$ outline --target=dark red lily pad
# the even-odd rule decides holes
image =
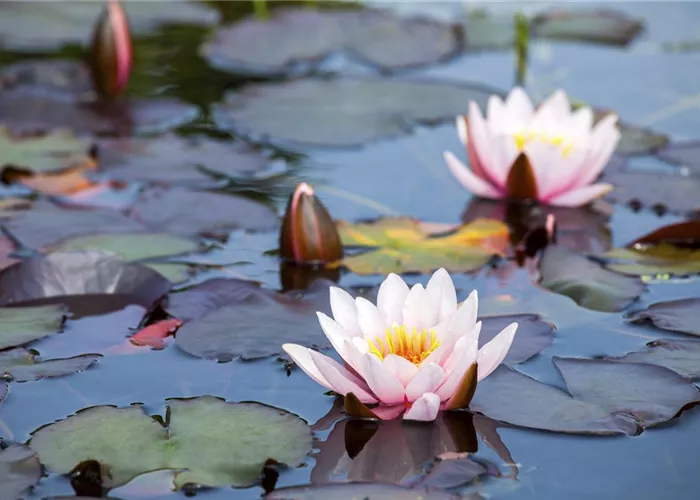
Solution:
[[[144,192],[130,211],[131,217],[158,231],[187,236],[208,235],[223,238],[232,230],[237,228],[250,229],[266,229],[276,226],[277,220],[276,213],[264,204],[240,196],[201,191],[194,191],[178,188],[165,189],[155,188]]]
[[[645,309],[631,313],[627,318],[628,321],[635,323],[651,322],[655,326],[662,329],[691,335],[700,336],[700,298],[687,298],[683,299],[659,302],[650,305]]]
[[[246,360],[266,357],[282,353],[281,344],[294,343],[319,349],[329,348],[329,344],[318,322],[316,312],[320,311],[330,315],[329,288],[334,283],[324,280],[317,280],[304,292],[289,292],[281,294],[266,289],[254,287],[248,282],[237,280],[241,291],[236,291],[236,282],[225,286],[227,299],[215,297],[212,291],[223,283],[212,284],[201,296],[199,305],[184,308],[186,317],[196,318],[182,325],[176,336],[176,346],[195,357],[225,361],[238,357]],[[177,307],[169,311],[177,317]]]
[[[669,369],[684,377],[692,379],[696,379],[700,378],[700,341],[696,340],[656,340],[646,344],[646,350],[637,352],[632,352],[618,358],[611,358],[618,362],[635,363],[644,363],[661,366]]]
[[[7,499],[13,499],[24,498],[25,491],[37,484],[42,476],[42,468],[37,455],[33,450],[21,444],[14,444],[0,451],[0,498]],[[2,388],[0,388],[0,401],[2,398]]]
[[[624,13],[608,9],[581,9],[575,10],[558,8],[535,16],[532,20],[532,30],[536,36],[549,39],[578,41],[598,43],[608,45],[626,46],[641,32],[644,26],[642,20],[633,18]]]
[[[323,485],[296,486],[277,489],[263,497],[267,500],[326,500],[330,498],[337,500],[355,500],[359,499],[384,500],[455,500],[459,499],[469,500],[469,497],[459,496],[435,489],[431,490],[420,488],[412,489],[386,483],[354,482],[347,483],[331,483]]]
[[[0,351],[0,373],[16,382],[25,382],[38,380],[44,378],[53,378],[67,375],[83,371],[89,368],[102,356],[98,354],[86,354],[69,358],[60,358],[41,360],[35,353],[22,348],[17,348],[12,350]]]
[[[224,102],[213,106],[211,115],[220,128],[233,130],[257,141],[265,141],[283,145],[333,147],[355,147],[374,140],[400,136],[409,132],[417,124],[433,124],[447,120],[453,120],[456,115],[467,112],[468,101],[473,100],[484,107],[489,96],[499,92],[476,84],[459,84],[435,81],[414,81],[384,78],[380,79],[347,77],[331,79],[311,78],[293,80],[285,82],[255,84],[227,93]]]
[[[201,48],[202,55],[217,68],[243,74],[270,77],[307,71],[320,64],[328,55],[340,52],[383,71],[393,71],[431,64],[456,55],[462,46],[457,26],[425,18],[398,16],[389,11],[376,9],[319,11],[301,8],[285,8],[275,12],[270,19],[261,20],[254,16],[221,28]]]
[[[481,347],[494,338],[504,328],[513,322],[518,322],[518,329],[507,355],[503,362],[509,367],[526,361],[537,354],[552,343],[555,326],[543,320],[536,314],[514,314],[516,315],[492,316],[478,318],[483,322],[479,342]]]
[[[582,306],[591,309],[606,312],[614,312],[622,310],[639,297],[645,289],[643,281],[637,277],[623,275],[609,270],[584,256],[557,245],[551,245],[545,249],[539,262],[540,276],[540,284],[553,292],[568,296]]]

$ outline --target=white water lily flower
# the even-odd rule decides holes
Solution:
[[[391,273],[380,286],[376,306],[364,298],[353,299],[345,290],[334,287],[330,288],[330,301],[333,318],[317,312],[323,331],[344,362],[345,366],[314,350],[294,344],[284,344],[283,348],[303,371],[319,384],[344,396],[351,392],[363,403],[376,406],[370,410],[379,418],[390,419],[403,415],[406,420],[433,421],[441,409],[456,409],[454,405],[463,400],[459,392],[470,371],[480,380],[489,375],[504,359],[512,343],[518,324],[513,322],[479,350],[478,345],[481,323],[477,318],[478,297],[475,290],[458,306],[454,284],[446,270],[441,269],[433,274],[426,287],[416,284],[410,289],[398,275]]]
[[[450,151],[443,153],[449,169],[463,186],[477,196],[494,199],[536,200],[544,204],[558,206],[582,206],[614,189],[612,185],[603,183],[594,184],[610,159],[621,137],[615,114],[608,114],[593,127],[594,117],[591,107],[581,107],[573,112],[565,91],[557,90],[536,109],[522,88],[516,87],[510,93],[504,103],[498,95],[489,97],[486,119],[475,102],[469,102],[468,116],[457,117],[457,127],[461,142],[467,147],[470,167],[466,166]]]

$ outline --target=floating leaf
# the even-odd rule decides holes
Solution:
[[[0,382],[0,403],[5,398],[8,392],[9,388],[9,387],[6,383],[2,382]]]
[[[618,358],[611,358],[618,362],[635,363],[643,363],[661,366],[669,369],[684,377],[692,379],[696,379],[700,378],[700,341],[696,340],[656,340],[646,344],[647,350],[638,352],[632,352]]]
[[[497,420],[518,426],[557,432],[588,434],[635,434],[645,428],[670,420],[688,404],[700,400],[700,394],[694,386],[674,372],[662,367],[638,363],[618,363],[614,361],[570,358],[553,358],[570,393],[542,383],[504,366],[500,367],[488,377],[480,382],[470,408]]]
[[[193,321],[230,304],[245,301],[259,292],[259,286],[254,282],[236,279],[215,278],[206,281],[198,286],[190,288],[184,291],[171,294],[168,300],[169,304],[167,308],[169,313],[185,322]]]
[[[44,378],[54,378],[83,371],[90,367],[102,356],[98,354],[86,354],[69,358],[62,358],[41,360],[33,353],[22,348],[19,348],[0,352],[0,372],[10,376],[14,381],[19,382],[35,381]]]
[[[324,60],[326,56],[341,52],[384,71],[394,71],[434,63],[456,55],[462,46],[456,26],[426,18],[398,16],[388,11],[376,9],[320,11],[300,8],[287,8],[275,12],[272,18],[264,20],[251,17],[219,29],[201,49],[201,53],[215,67],[233,72],[267,77],[278,76],[309,69]],[[316,33],[310,38],[309,33]]]
[[[25,136],[12,135],[6,127],[0,127],[0,167],[11,166],[28,170],[35,173],[40,172],[50,172],[60,170],[87,162],[90,158],[88,153],[91,146],[91,141],[76,137],[73,133],[65,129],[54,130],[43,135]]]
[[[603,255],[608,261],[607,267],[617,272],[635,276],[666,277],[673,275],[688,275],[700,272],[700,251],[694,251],[682,249],[669,245],[662,244],[644,251],[639,251],[620,248],[614,249]]]
[[[137,263],[130,263],[109,252],[101,251],[75,251],[73,252],[58,252],[43,256],[28,258],[0,272],[0,305],[18,304],[31,302],[70,303],[71,309],[88,295],[110,295],[122,302],[122,307],[126,304],[136,304],[148,308],[168,294],[171,286],[170,282],[154,271]]]
[[[455,500],[459,499],[469,500],[469,497],[457,496],[444,491],[436,490],[428,490],[421,488],[411,489],[392,484],[360,482],[350,482],[348,483],[333,483],[321,485],[296,486],[277,489],[265,496],[265,500],[326,500],[330,498],[337,500],[355,500],[360,499],[383,500]]]
[[[620,121],[619,126],[621,137],[616,149],[616,153],[620,155],[633,156],[646,155],[651,154],[664,147],[668,144],[669,139],[666,135],[642,128],[637,127]],[[595,110],[596,118],[599,120],[608,113],[606,110]]]
[[[344,245],[350,245],[368,247],[369,251],[343,259],[342,264],[357,274],[387,274],[391,272],[428,272],[443,267],[450,271],[470,271],[482,267],[493,255],[501,253],[508,243],[508,227],[500,221],[485,219],[476,220],[458,228],[455,232],[444,236],[431,235],[420,222],[409,218],[384,218],[370,223],[355,223],[339,222],[338,226]]]
[[[418,484],[424,487],[440,489],[445,490],[464,486],[484,476],[492,475],[497,476],[501,474],[496,466],[480,459],[474,459],[470,453],[461,453],[447,452],[439,455],[432,460],[426,467],[426,471]]]
[[[554,330],[554,325],[542,320],[538,314],[515,314],[511,315],[480,317],[479,320],[483,322],[479,340],[480,348],[491,340],[507,326],[514,322],[518,322],[518,329],[507,355],[503,362],[509,367],[526,361],[537,354],[552,343]]]
[[[130,212],[130,216],[159,231],[182,235],[210,235],[218,237],[225,237],[229,231],[236,228],[253,229],[269,228],[275,226],[277,219],[275,213],[262,203],[239,196],[201,191],[193,191],[176,188],[170,189],[152,189],[143,193]]]
[[[682,299],[660,302],[649,305],[646,309],[632,313],[627,317],[628,321],[636,323],[641,323],[649,321],[659,328],[666,330],[693,335],[700,336],[700,323],[698,314],[700,310],[700,298],[687,298]]]
[[[246,360],[266,357],[282,353],[282,343],[293,343],[320,349],[330,348],[328,341],[318,323],[317,310],[330,315],[329,288],[333,283],[323,280],[316,280],[306,292],[289,292],[282,294],[254,286],[250,282],[238,280],[217,280],[200,293],[196,291],[200,287],[172,296],[184,295],[178,302],[184,304],[191,300],[196,300],[197,304],[170,308],[170,313],[181,319],[195,318],[181,326],[176,337],[176,346],[195,357],[225,361],[238,357]],[[216,289],[222,289],[225,295],[217,296]]]
[[[59,305],[48,306],[0,308],[0,349],[22,345],[29,343],[60,331],[63,325],[65,314],[64,308]]]
[[[24,498],[24,493],[30,488],[38,483],[42,475],[41,465],[35,452],[23,445],[19,444],[14,444],[0,451],[0,498],[9,500],[13,499]]]
[[[30,442],[30,447],[39,454],[42,463],[54,472],[65,474],[87,456],[99,461],[110,472],[102,481],[109,488],[126,483],[141,473],[159,469],[179,469],[174,481],[177,489],[189,483],[215,487],[226,486],[246,487],[255,484],[266,461],[270,458],[290,466],[297,466],[311,449],[312,441],[311,430],[306,423],[291,413],[257,403],[228,403],[209,395],[192,399],[169,401],[167,415],[168,428],[164,427],[138,407],[118,408],[103,406],[93,407],[36,431]]]
[[[643,30],[643,24],[641,20],[632,18],[621,12],[608,9],[590,9],[570,10],[559,8],[535,16],[532,20],[532,29],[535,36],[552,39],[591,42],[609,45],[627,46]]]
[[[279,162],[273,162],[262,152],[244,143],[232,143],[228,141],[217,141],[203,137],[197,138],[182,138],[172,133],[152,139],[126,138],[104,140],[99,143],[101,167],[111,176],[129,181],[146,181],[158,183],[193,183],[211,181],[213,175],[236,179],[256,179],[278,174],[284,170]]]
[[[556,245],[547,247],[544,251],[540,260],[540,284],[552,291],[568,296],[582,306],[591,309],[606,312],[615,312],[623,309],[643,293],[645,286],[640,279],[616,273],[606,269],[586,257],[562,247]]]
[[[660,151],[657,152],[657,156],[661,159],[669,163],[675,164],[687,168],[691,176],[696,176],[700,175],[700,144],[696,141],[689,141],[691,142],[672,143]]]
[[[51,246],[47,250],[53,252],[57,251],[61,252],[83,250],[103,250],[115,253],[124,260],[135,261],[190,253],[201,249],[200,243],[195,240],[163,233],[127,233],[123,234],[98,234],[74,237]]]
[[[226,93],[224,103],[214,105],[212,111],[214,120],[221,128],[230,129],[255,139],[293,145],[331,147],[353,147],[382,138],[391,138],[406,134],[418,123],[433,123],[454,118],[458,114],[466,112],[470,99],[485,107],[488,96],[499,92],[476,85],[462,85],[432,81],[410,81],[394,79],[369,79],[351,78],[319,79],[307,78],[272,84],[256,84]]]

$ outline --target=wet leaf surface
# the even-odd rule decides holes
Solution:
[[[84,163],[89,159],[88,153],[92,142],[83,138],[76,138],[69,130],[63,129],[55,130],[43,135],[31,136],[19,136],[12,134],[5,127],[0,127],[0,167],[12,166],[29,170],[33,172],[51,172]]]
[[[614,312],[622,310],[641,295],[645,289],[645,285],[639,278],[622,275],[606,269],[599,264],[581,255],[559,246],[549,246],[544,250],[539,264],[540,272],[540,284],[552,291],[570,297],[580,305],[587,308],[605,312]]]
[[[366,247],[366,252],[344,258],[341,264],[358,274],[387,274],[391,272],[427,272],[443,267],[449,271],[468,271],[480,268],[493,256],[502,252],[508,244],[508,227],[500,221],[484,219],[473,221],[444,236],[439,236],[430,233],[423,224],[411,218],[384,218],[373,222],[363,223],[338,222],[338,227],[344,245]]]
[[[509,367],[526,361],[537,354],[551,344],[553,340],[554,328],[552,324],[542,320],[538,314],[517,314],[513,315],[479,317],[483,323],[479,339],[479,348],[491,340],[507,326],[513,322],[518,322],[518,329],[507,355],[503,362]]]
[[[199,285],[178,293],[174,293],[169,296],[167,309],[169,313],[185,322],[193,321],[232,303],[244,302],[259,292],[259,285],[253,282],[237,279],[215,278],[206,281]]]
[[[611,45],[626,46],[643,30],[643,20],[632,18],[624,13],[608,9],[568,9],[556,8],[532,18],[532,28],[535,36],[551,39],[590,42]]]
[[[603,256],[610,261],[606,266],[615,271],[626,274],[640,276],[665,277],[672,275],[679,275],[683,276],[700,272],[700,251],[679,248],[671,245],[661,244],[656,246],[640,249],[615,248]]]
[[[700,341],[694,340],[677,340],[657,340],[647,343],[646,350],[637,352],[632,352],[619,358],[613,358],[615,361],[631,363],[643,363],[661,366],[669,369],[684,377],[692,379],[700,378]]]
[[[430,488],[443,489],[442,490],[455,488],[466,485],[473,481],[485,476],[492,475],[499,475],[498,469],[494,465],[482,462],[471,458],[469,453],[461,453],[447,452],[436,457],[427,467],[425,474],[421,479],[419,484],[424,487]]]
[[[22,345],[29,343],[60,331],[63,325],[65,314],[64,308],[59,305],[49,306],[12,308],[4,307],[0,308],[0,349]],[[0,281],[2,275],[0,272]]]
[[[672,143],[657,153],[658,157],[667,162],[687,168],[690,174],[694,176],[700,175],[700,144],[697,142],[680,142],[678,143]]]
[[[0,272],[0,305],[20,304],[42,300],[53,303],[67,303],[70,297],[75,297],[71,302],[80,300],[79,296],[92,295],[112,295],[128,303],[136,304],[149,308],[169,292],[171,283],[156,272],[140,264],[124,261],[111,252],[91,250],[89,251],[57,252],[44,256],[39,256],[26,259]]]
[[[454,500],[461,498],[446,492],[437,490],[413,489],[406,488],[396,485],[381,483],[352,482],[321,485],[287,487],[278,489],[263,497],[267,500],[322,500],[330,498],[337,500],[355,500],[359,498],[375,500]]]
[[[300,8],[287,8],[276,12],[271,19],[263,20],[251,17],[219,29],[201,49],[201,53],[217,68],[245,74],[269,77],[308,70],[323,61],[327,55],[341,53],[384,71],[395,71],[438,62],[457,54],[462,46],[456,26],[424,18],[399,17],[390,12],[376,9],[320,11]],[[314,37],[307,36],[311,32],[315,33]]]
[[[178,488],[190,483],[212,486],[249,486],[255,484],[265,462],[269,457],[293,467],[298,466],[311,449],[312,439],[310,428],[304,421],[286,411],[256,403],[227,403],[210,395],[187,400],[169,400],[167,416],[168,428],[164,427],[138,407],[119,408],[100,406],[87,409],[35,432],[30,442],[30,447],[38,453],[43,464],[56,473],[67,473],[87,455],[110,469],[110,476],[103,477],[103,484],[108,487],[124,484],[141,473],[159,469],[184,469],[175,476],[174,486]]]
[[[476,85],[458,85],[428,81],[409,81],[394,79],[364,79],[356,78],[314,79],[297,79],[284,83],[252,85],[226,94],[224,102],[212,107],[212,116],[219,127],[233,130],[253,139],[300,146],[343,147],[359,146],[367,142],[400,136],[410,132],[414,125],[421,123],[430,124],[453,119],[455,115],[466,112],[469,100],[473,100],[483,106],[490,95],[498,92]]]
[[[282,353],[282,343],[294,343],[319,349],[331,347],[318,322],[316,312],[320,311],[330,315],[329,293],[328,288],[335,283],[324,280],[316,280],[306,292],[289,292],[281,294],[253,286],[250,282],[236,280],[226,284],[219,280],[197,296],[198,304],[185,306],[184,311],[176,305],[168,310],[179,319],[194,318],[182,326],[176,335],[176,345],[184,351],[196,357],[226,361],[239,357],[246,360],[266,357]],[[182,298],[182,303],[193,300]],[[223,289],[223,294],[216,293]]]
[[[261,229],[274,227],[277,220],[276,214],[269,208],[261,203],[240,196],[201,191],[192,191],[178,188],[166,189],[155,188],[143,193],[130,212],[131,217],[158,231],[187,236],[208,235],[224,237],[233,229],[239,228],[250,229]]]
[[[41,466],[35,452],[23,445],[19,444],[14,444],[0,451],[0,498],[7,499],[13,499],[22,498],[26,490],[38,483],[42,475]]]
[[[518,372],[503,366],[480,383],[470,408],[496,420],[518,426],[557,432],[588,434],[635,434],[643,429],[669,420],[681,411],[686,405],[700,400],[700,392],[685,379],[670,370],[655,365],[628,363],[618,363],[614,361],[570,358],[554,358],[554,362],[564,379],[569,392],[539,382]]]
[[[0,372],[10,376],[16,382],[25,382],[38,380],[44,378],[53,378],[68,375],[86,370],[102,357],[100,354],[88,354],[67,358],[41,360],[33,353],[22,348],[0,351]]]
[[[660,329],[693,335],[700,336],[700,321],[698,321],[700,312],[700,298],[687,298],[682,299],[653,303],[645,309],[639,311],[633,312],[627,317],[628,321],[636,323],[650,322]]]

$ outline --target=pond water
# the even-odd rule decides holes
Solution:
[[[116,304],[84,297],[89,314],[69,316],[61,332],[30,344],[45,360],[98,352],[104,356],[86,371],[62,377],[10,384],[8,396],[0,402],[0,436],[2,444],[26,443],[36,429],[93,406],[142,404],[148,415],[164,415],[168,399],[211,395],[231,401],[256,401],[295,413],[314,428],[315,448],[300,467],[282,471],[276,487],[346,480],[405,482],[440,452],[458,451],[452,442],[436,442],[402,428],[366,447],[352,460],[346,454],[343,433],[331,431],[344,420],[331,395],[296,368],[288,372],[276,356],[250,361],[219,362],[188,355],[170,339],[162,350],[131,346],[127,339],[141,324],[147,309],[134,303]],[[210,194],[180,202],[177,194],[169,205],[137,201],[138,221],[154,232],[168,232],[188,237],[204,227],[208,211],[221,212],[212,227],[225,234],[237,227],[268,230],[260,240],[232,235],[227,245],[212,237],[205,240],[220,247],[206,257],[219,266],[203,266],[176,284],[176,290],[214,277],[257,279],[273,291],[283,288],[277,258],[262,253],[275,247],[278,222],[265,211],[283,212],[288,197],[299,181],[309,182],[335,219],[355,221],[386,216],[409,216],[423,221],[453,224],[469,223],[476,213],[497,213],[492,204],[472,198],[453,178],[441,158],[444,150],[463,153],[452,119],[432,125],[411,126],[409,131],[354,147],[326,148],[273,140],[262,141],[260,152],[284,166],[270,175],[230,177],[226,174],[227,150],[206,152],[201,166],[223,174],[205,180],[229,196],[253,199],[256,205],[207,205]],[[667,136],[671,144],[698,139],[699,4],[684,2],[626,2],[601,5],[643,20],[645,29],[626,47],[542,39],[531,39],[525,88],[536,101],[563,87],[572,99],[617,112],[624,123]],[[475,493],[493,499],[690,498],[700,486],[696,463],[700,410],[689,407],[678,417],[635,436],[591,436],[566,434],[499,425],[497,432],[515,467],[489,438],[480,438],[474,457],[494,463],[498,471],[450,491],[464,495]],[[213,106],[246,87],[268,80],[282,86],[284,78],[213,69],[198,49],[221,24],[234,22],[251,13],[248,2],[210,2],[191,14],[180,1],[158,6],[171,12],[169,24],[134,22],[134,69],[127,92],[129,99],[174,99],[148,127],[160,131],[175,123],[177,136],[207,138],[237,145],[250,137],[221,127]],[[553,343],[515,369],[544,383],[566,389],[551,357],[604,358],[641,350],[654,339],[693,339],[687,335],[625,322],[624,313],[660,301],[700,296],[700,283],[695,276],[646,280],[646,291],[624,311],[604,312],[589,309],[534,283],[530,272],[509,260],[465,273],[451,272],[461,301],[475,288],[479,293],[482,315],[536,313],[556,327]],[[674,203],[673,194],[648,189],[636,195],[644,207],[636,211],[626,203],[603,202],[609,217],[584,216],[560,227],[560,243],[578,252],[601,255],[660,227],[684,220],[687,214],[669,209],[662,217],[646,206]],[[511,49],[462,53],[400,73],[403,77],[478,84],[506,93],[514,85],[515,55]],[[13,14],[29,33],[34,18],[47,41],[40,48],[21,46],[22,31],[0,20],[0,72],[18,63],[51,59],[79,60],[83,53],[81,38],[49,33],[52,15],[40,12]],[[547,9],[542,3],[377,2],[394,13],[429,16],[441,22],[457,22],[478,8],[509,20],[517,10],[532,15]],[[84,223],[95,230],[81,231],[80,215],[43,224],[28,219],[6,226],[24,245],[44,250],[62,239],[88,233],[117,232],[105,228],[117,222]],[[110,498],[176,498],[184,493],[169,491],[171,477],[159,473],[111,491]],[[329,57],[312,71],[355,77],[376,77],[377,71],[346,54]],[[34,499],[76,494],[66,476],[49,472],[21,498]],[[626,160],[631,170],[674,176],[680,167],[661,161],[653,150]],[[383,274],[356,274],[343,269],[337,280],[340,286],[362,294],[383,282]],[[215,488],[196,492],[203,499],[258,498],[265,493],[259,485],[241,489]],[[129,188],[112,195],[118,208],[130,211],[129,197],[151,187],[158,174],[138,178],[138,171]],[[168,162],[182,166],[181,155],[191,154],[198,165],[197,153],[167,149],[141,168],[166,169]],[[23,110],[11,110],[1,94],[14,91],[0,79],[0,122],[11,127]],[[66,127],[91,140],[97,136],[73,115],[64,114]],[[285,111],[281,128],[306,128],[307,113],[294,121]],[[5,186],[5,197],[25,197],[33,193],[31,187]],[[259,35],[250,31],[251,53],[266,53]],[[406,273],[407,283],[427,282],[428,274]],[[59,210],[45,207],[46,195],[39,194],[34,210]],[[331,127],[339,133],[356,134],[352,125]],[[102,194],[93,199],[100,208],[111,205]],[[334,103],[328,101],[316,117],[326,117]],[[337,107],[350,116],[354,109],[338,101]],[[199,185],[189,178],[172,189]],[[58,119],[53,115],[44,123],[52,131]],[[19,282],[0,279],[0,287],[17,286]],[[0,1],[0,16],[11,7]],[[171,173],[164,173],[164,184],[171,184]],[[689,183],[696,182],[697,170],[689,175]],[[124,2],[128,14],[136,2]],[[282,35],[268,44],[285,43]],[[121,167],[103,173],[117,176]],[[73,225],[75,232],[54,226]],[[274,108],[264,121],[275,120]]]

